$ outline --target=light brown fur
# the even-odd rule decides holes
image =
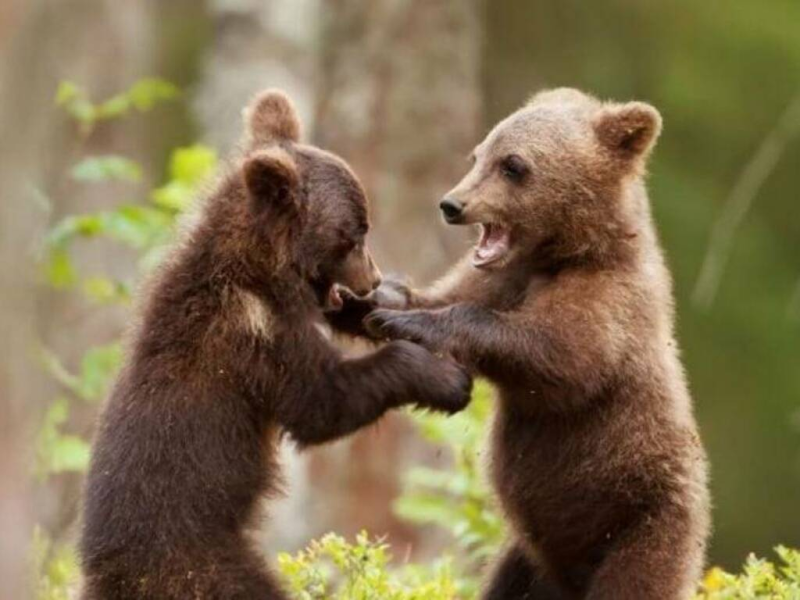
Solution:
[[[396,283],[386,283],[373,300],[376,304],[405,310],[378,309],[367,318],[367,327],[381,338],[414,340],[434,350],[447,352],[496,384],[500,395],[492,436],[492,480],[513,534],[484,591],[485,599],[558,598],[601,600],[684,600],[690,596],[701,573],[709,524],[706,464],[673,331],[674,313],[670,278],[653,226],[644,181],[645,163],[662,126],[658,112],[646,103],[605,103],[576,90],[563,89],[541,93],[498,125],[475,150],[473,168],[445,198],[451,222],[492,224],[494,231],[508,231],[508,250],[478,268],[468,257],[430,291],[418,292]]]

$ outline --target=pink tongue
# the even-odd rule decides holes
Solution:
[[[506,254],[509,248],[509,235],[507,229],[494,225],[483,225],[481,237],[475,251],[473,263],[478,266],[490,263],[500,258]]]

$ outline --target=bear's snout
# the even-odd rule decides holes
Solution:
[[[460,222],[463,216],[464,206],[461,202],[451,197],[444,197],[438,206],[442,212],[445,219],[449,224],[456,224]]]

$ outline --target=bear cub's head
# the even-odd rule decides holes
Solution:
[[[255,227],[270,240],[271,251],[280,254],[293,272],[299,273],[311,287],[320,305],[326,309],[337,309],[342,303],[339,287],[343,286],[359,296],[365,296],[380,284],[381,275],[371,256],[365,240],[369,227],[367,198],[364,189],[351,169],[341,158],[312,146],[300,143],[300,123],[293,105],[282,92],[270,90],[259,95],[244,113],[248,136],[242,175]]]
[[[498,124],[469,156],[473,166],[460,183],[439,203],[445,219],[450,224],[478,224],[482,230],[473,255],[473,265],[485,269],[498,269],[516,260],[562,260],[612,252],[618,243],[635,235],[635,217],[642,209],[632,206],[624,191],[641,177],[646,159],[661,129],[661,117],[655,108],[642,102],[604,103],[577,90],[564,88],[538,93],[522,108]]]

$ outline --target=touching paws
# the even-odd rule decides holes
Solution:
[[[372,293],[365,297],[356,296],[346,288],[340,288],[339,293],[341,305],[338,309],[325,312],[325,318],[335,331],[357,337],[370,337],[364,327],[364,318],[378,307]]]
[[[425,319],[421,311],[407,311],[384,309],[378,309],[371,312],[365,319],[364,324],[366,330],[374,339],[385,340],[403,339],[419,343],[429,342],[430,336],[426,335]]]
[[[398,310],[407,308],[411,292],[409,287],[398,279],[386,278],[378,288],[366,296],[356,296],[346,288],[342,287],[338,288],[340,305],[334,309],[325,311],[325,318],[335,331],[357,337],[371,337],[384,341],[388,336],[372,334],[365,329],[364,318],[376,309],[389,309]]]
[[[408,285],[398,278],[390,276],[386,276],[380,285],[370,296],[376,308],[384,308],[398,310],[404,310],[408,308],[411,294],[411,290]]]

